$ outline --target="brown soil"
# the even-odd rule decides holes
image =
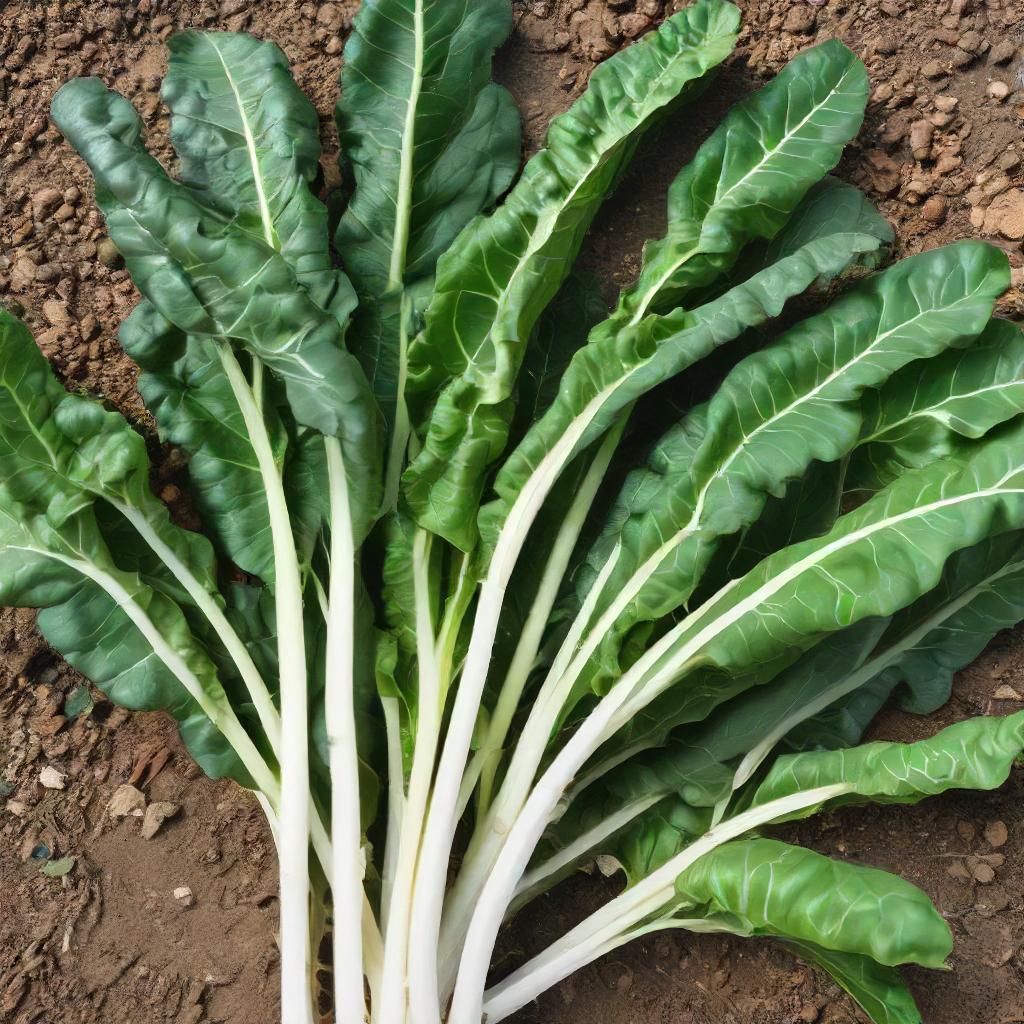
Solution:
[[[275,869],[272,845],[254,800],[231,785],[203,779],[184,755],[169,723],[159,715],[129,715],[103,702],[71,722],[62,713],[65,698],[82,682],[37,638],[28,612],[0,612],[0,911],[0,1020],[20,1024],[263,1022],[276,1020]],[[739,52],[702,105],[678,116],[643,150],[633,171],[601,217],[582,261],[615,285],[630,278],[643,240],[660,233],[664,188],[700,139],[734,100],[811,42],[838,35],[866,59],[876,88],[865,128],[839,172],[868,190],[896,225],[901,254],[973,234],[1006,247],[1021,285],[1024,11],[1017,0],[740,0],[747,26]],[[95,73],[133,99],[146,118],[155,152],[167,158],[166,121],[157,102],[166,36],[182,25],[251,30],[282,45],[322,117],[325,188],[338,183],[331,113],[340,50],[354,4],[279,0],[50,0],[0,0],[0,296],[24,317],[67,385],[106,396],[148,431],[150,424],[135,391],[135,371],[116,343],[116,328],[136,300],[133,287],[107,251],[87,172],[46,118],[54,89],[75,75]],[[948,796],[911,809],[858,809],[797,829],[796,839],[828,853],[899,871],[934,896],[957,935],[952,973],[908,972],[928,1024],[1024,1022],[1024,780],[1018,775],[997,794]],[[553,1024],[780,1024],[861,1020],[838,989],[769,943],[663,934],[613,955],[558,987],[521,1018]],[[665,0],[540,0],[517,6],[517,30],[498,58],[498,75],[520,99],[529,149],[537,148],[548,121],[579,93],[592,67],[665,14]],[[958,681],[952,703],[929,720],[887,713],[876,734],[898,739],[919,737],[968,714],[1004,713],[1024,706],[1024,631],[1002,636]],[[557,935],[613,885],[581,876],[542,901],[508,938],[510,957]],[[112,819],[106,808],[115,788],[127,782],[181,809],[152,839],[141,838],[139,818]],[[44,853],[76,860],[64,878],[41,873]],[[160,491],[175,501],[176,460],[164,458]],[[41,785],[44,767],[67,774],[63,790]],[[1024,297],[1015,289],[1004,299],[1005,312],[1022,312]]]

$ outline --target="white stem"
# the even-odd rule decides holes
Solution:
[[[329,876],[333,901],[335,930],[333,948],[335,1005],[335,1020],[340,1024],[364,1024],[366,1017],[362,939],[362,929],[355,924],[361,921],[364,898],[363,884],[365,871],[360,814],[359,771],[354,702],[355,549],[345,468],[340,444],[336,438],[324,438],[330,499],[330,576],[326,641],[325,712],[331,786],[331,826],[332,858]]]
[[[491,660],[493,646],[508,583],[527,536],[542,505],[587,430],[615,388],[611,388],[592,401],[543,458],[523,486],[498,537],[486,577],[480,589],[469,648],[467,652],[434,785],[416,880],[410,929],[409,985],[411,994],[411,1024],[439,1024],[440,996],[438,980],[438,944],[449,863],[458,820],[459,798]]]
[[[617,810],[580,835],[571,843],[531,870],[525,873],[516,888],[515,893],[517,897],[546,884],[560,872],[584,857],[595,847],[627,825],[667,796],[667,792],[661,791],[639,798]]]
[[[384,860],[382,875],[381,918],[386,921],[389,915],[391,899],[397,867],[402,821],[405,803],[404,774],[404,765],[400,729],[400,712],[398,699],[394,697],[381,697],[381,703],[384,717],[387,746],[388,794],[388,813]]]
[[[802,809],[819,805],[853,790],[853,785],[843,783],[792,794],[744,812],[710,830],[650,875],[605,905],[490,991],[487,996],[487,1021],[500,1020],[609,948],[613,948],[646,918],[663,910],[675,897],[675,883],[679,876],[699,859],[721,845],[750,831]],[[480,958],[489,959],[492,944],[477,945],[479,925],[474,919],[460,971],[449,1024],[478,1024],[484,1011],[483,987],[486,979],[487,963],[481,965]]]
[[[282,1024],[308,1024],[313,1018],[310,983],[311,961],[309,922],[309,889],[310,793],[308,727],[308,701],[301,576],[283,485],[264,421],[252,391],[228,342],[218,344],[221,362],[239,406],[257,460],[266,497],[274,549],[276,626],[277,630],[281,713],[280,885],[281,895],[281,992]]]
[[[413,543],[413,565],[419,686],[418,703],[419,715],[408,794],[403,810],[398,853],[388,915],[385,920],[383,977],[387,980],[379,1006],[373,1008],[373,1024],[405,1024],[407,1019],[408,993],[404,980],[407,976],[412,898],[422,831],[426,817],[441,725],[442,696],[436,656],[434,626],[431,613],[429,568],[432,537],[423,530],[417,530]]]
[[[119,502],[111,502],[132,525],[145,542],[167,567],[182,585],[199,610],[204,614],[237,667],[249,694],[275,756],[279,756],[281,737],[280,716],[257,666],[213,594],[208,591],[138,509]]]
[[[502,687],[484,740],[479,752],[483,768],[485,787],[481,789],[481,807],[486,808],[490,802],[494,757],[502,750],[532,668],[570,560],[594,499],[620,440],[631,410],[631,405],[619,418],[600,445],[561,523]]]

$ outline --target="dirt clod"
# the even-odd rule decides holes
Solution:
[[[144,839],[152,839],[161,829],[165,822],[179,814],[180,806],[175,803],[163,801],[156,801],[146,806],[141,830],[141,834]]]
[[[146,802],[144,794],[133,786],[124,783],[116,789],[107,806],[107,811],[112,818],[121,818],[129,816],[142,817],[145,810]]]

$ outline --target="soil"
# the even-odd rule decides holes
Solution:
[[[204,779],[184,754],[169,721],[159,715],[130,715],[94,695],[94,707],[71,719],[64,704],[83,682],[37,637],[30,612],[0,612],[0,1020],[14,1024],[179,1024],[277,1020],[274,849],[254,800],[231,784]],[[1010,253],[1015,285],[1000,305],[1009,316],[1024,313],[1024,175],[1024,8],[1013,0],[738,0],[747,20],[739,50],[703,102],[673,118],[642,150],[633,170],[599,219],[581,262],[616,287],[635,271],[642,240],[660,234],[667,183],[731,103],[812,42],[838,35],[866,60],[875,87],[865,127],[837,172],[867,190],[895,225],[901,256],[965,236],[986,237]],[[132,99],[145,117],[155,153],[171,160],[158,92],[167,35],[184,26],[248,30],[280,43],[322,118],[324,189],[339,184],[332,118],[339,55],[355,4],[277,0],[50,0],[0,1],[0,299],[24,317],[68,387],[105,396],[151,437],[151,424],[135,390],[135,369],[118,347],[115,330],[137,297],[108,242],[85,168],[46,119],[50,96],[69,77],[94,73]],[[996,794],[949,795],[912,808],[853,810],[794,829],[792,838],[826,853],[898,871],[929,892],[949,919],[957,941],[950,973],[907,971],[928,1024],[1019,1024],[1024,1021],[1024,781],[1019,773]],[[665,933],[615,953],[559,986],[519,1019],[554,1024],[787,1024],[804,1021],[843,1024],[863,1019],[839,990],[772,944]],[[521,102],[528,151],[538,148],[548,121],[580,92],[594,66],[658,22],[670,5],[661,0],[538,0],[516,4],[516,29],[497,59],[497,75]],[[912,740],[969,714],[1010,712],[1024,705],[1024,630],[1001,635],[977,663],[959,675],[951,704],[925,720],[887,711],[874,729],[877,736]],[[507,937],[510,960],[556,936],[616,885],[581,874],[542,901]],[[143,802],[178,808],[151,839],[138,816],[113,817],[110,798],[125,783],[138,788]],[[181,460],[154,444],[160,468],[154,486],[173,506],[181,501]],[[64,876],[43,874],[42,866],[69,857],[75,861]]]

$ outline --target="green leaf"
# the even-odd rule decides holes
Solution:
[[[1024,525],[1024,466],[1020,456],[1023,427],[1017,426],[981,442],[964,461],[945,461],[905,475],[856,511],[844,515],[827,535],[789,547],[767,558],[742,579],[725,588],[668,632],[630,672],[631,712],[637,711],[681,679],[692,679],[680,692],[680,700],[706,701],[709,690],[724,690],[722,674],[729,675],[731,694],[768,679],[825,636],[870,617],[892,615],[937,585],[949,556],[994,534]]]
[[[237,214],[246,228],[282,254],[294,270],[298,282],[321,308],[333,311],[343,325],[356,302],[350,283],[331,266],[326,208],[309,189],[319,171],[319,125],[315,109],[291,78],[287,58],[277,46],[242,33],[186,31],[174,35],[169,42],[170,58],[161,94],[171,113],[171,140],[179,156],[182,178],[201,193],[207,205]]]
[[[837,804],[868,800],[881,803],[913,803],[951,789],[993,790],[1003,784],[1024,747],[1024,712],[1001,718],[975,717],[948,727],[929,739],[908,744],[880,741],[845,750],[804,752],[779,758],[753,796],[753,806],[760,806],[777,798],[825,785],[842,784],[848,787],[847,794],[832,801]],[[803,817],[815,812],[815,807],[794,816]]]
[[[271,585],[274,581],[274,557],[265,489],[254,450],[237,401],[221,365],[214,340],[199,336],[189,339],[144,299],[123,323],[118,337],[125,350],[140,367],[139,389],[158,426],[161,438],[179,446],[189,454],[189,477],[202,519],[233,563]],[[283,465],[288,442],[278,419],[265,415],[276,458]]]
[[[668,198],[668,231],[664,238],[645,245],[643,265],[637,282],[623,293],[613,319],[618,324],[634,324],[649,312],[665,312],[680,305],[693,290],[707,285],[732,266],[744,245],[753,240],[774,238],[810,187],[837,163],[844,147],[860,129],[869,90],[868,76],[861,61],[837,39],[802,52],[763,88],[735,106],[671,185]]]
[[[403,289],[431,278],[438,258],[449,247],[460,230],[507,189],[520,163],[519,115],[507,90],[489,82],[491,55],[510,30],[510,8],[505,0],[484,0],[476,3],[424,4],[419,0],[369,0],[361,5],[345,47],[341,96],[336,109],[344,172],[350,170],[356,186],[336,232],[336,244],[361,296],[353,344],[390,422],[402,395],[409,338],[415,330],[416,313],[403,307]]]
[[[952,950],[952,938],[948,925],[925,894],[905,880],[876,869],[830,859],[815,852],[769,839],[753,839],[725,843],[695,862],[678,877],[675,890],[683,905],[676,912],[710,918],[721,917],[741,934],[777,936],[810,943],[830,950],[867,957],[888,967],[910,962],[941,969]]]
[[[53,100],[52,117],[90,165],[97,183],[97,200],[106,217],[108,228],[139,288],[163,316],[187,334],[237,342],[261,360],[284,384],[295,421],[342,441],[358,536],[364,534],[377,510],[379,490],[379,454],[377,450],[377,415],[369,388],[357,362],[342,346],[342,329],[336,317],[315,303],[299,284],[295,271],[284,257],[236,219],[205,205],[194,191],[170,180],[141,144],[142,125],[130,103],[107,90],[98,79],[77,79],[64,86]]]
[[[877,489],[907,470],[953,454],[963,440],[980,438],[997,425],[1024,413],[1024,331],[1007,321],[993,320],[975,343],[966,349],[950,351],[922,366],[911,366],[893,377],[884,387],[865,396],[863,428],[859,447],[849,464],[846,489],[854,493]]]
[[[442,390],[431,415],[423,449],[404,476],[405,495],[420,524],[468,551],[475,535],[470,512],[479,503],[485,470],[505,447],[512,410],[511,397],[527,339],[539,316],[566,277],[593,216],[617,180],[645,130],[696,80],[726,57],[735,43],[738,19],[736,8],[719,0],[701,0],[593,71],[587,92],[550,126],[546,148],[532,158],[503,205],[493,215],[473,221],[439,262],[436,292],[427,312],[424,331],[410,349],[410,387],[427,396]]]
[[[815,460],[833,463],[857,445],[861,430],[860,396],[912,361],[964,342],[982,330],[1006,281],[1006,261],[996,249],[976,243],[962,243],[905,260],[868,280],[817,315],[789,330],[774,344],[740,362],[722,383],[701,417],[699,448],[690,456],[665,466],[658,492],[647,499],[646,507],[623,524],[613,521],[615,563],[594,613],[614,629],[604,630],[603,671],[616,671],[615,654],[623,636],[636,622],[660,618],[686,602],[706,569],[718,539],[756,523],[770,495],[781,496],[790,480],[801,477]],[[786,260],[758,277],[786,266]]]
[[[912,995],[896,969],[876,963],[869,957],[827,949],[813,943],[788,940],[783,943],[803,959],[825,971],[839,986],[849,993],[874,1024],[922,1024],[922,1018]]]
[[[500,468],[494,484],[498,497],[481,511],[480,528],[485,543],[492,546],[503,524],[521,500],[527,480],[550,486],[571,459],[609,428],[623,408],[745,331],[778,315],[789,298],[798,294],[830,267],[837,271],[848,264],[851,252],[873,250],[878,244],[874,237],[842,235],[819,239],[692,313],[682,310],[663,316],[651,315],[634,326],[616,331],[606,324],[599,325],[565,372],[556,400]]]

